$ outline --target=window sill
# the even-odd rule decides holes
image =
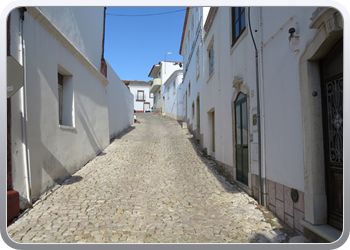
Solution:
[[[215,72],[215,70],[210,76],[207,81],[207,83],[210,81],[213,76]]]
[[[137,99],[136,101],[144,101],[146,100],[141,100]]]
[[[65,130],[76,131],[76,128],[74,127],[63,125],[59,125],[59,128]]]
[[[246,28],[241,35],[233,45],[230,45],[231,49],[230,47],[230,54],[231,56],[233,52],[238,46],[241,42],[247,35],[248,33]]]

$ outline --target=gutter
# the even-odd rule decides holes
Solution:
[[[257,100],[257,112],[258,134],[258,149],[259,171],[259,204],[266,206],[266,189],[265,178],[261,175],[263,174],[262,163],[262,156],[261,152],[262,146],[261,147],[262,141],[261,126],[260,105],[260,99],[259,78],[259,65],[258,50],[254,39],[253,36],[251,28],[250,11],[250,7],[248,7],[248,19],[250,32],[255,49],[255,54],[256,74],[256,78]],[[260,14],[260,18],[261,20],[261,16]]]
[[[25,49],[24,30],[24,13],[26,10],[25,8],[21,8],[20,11],[21,43],[22,55],[23,77],[22,106],[23,110],[22,117],[22,132],[24,152],[24,167],[25,179],[27,188],[26,190],[27,196],[27,200],[29,205],[32,205],[31,192],[32,187],[31,186],[31,175],[30,158],[28,145],[27,132],[27,124],[28,120],[27,113],[27,94],[26,90],[27,86],[26,77],[26,53]]]

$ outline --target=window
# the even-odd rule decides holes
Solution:
[[[170,93],[169,89],[169,85],[167,88],[167,99],[169,99],[169,91]]]
[[[137,90],[137,100],[135,101],[144,101],[144,91],[142,90]]]
[[[199,62],[200,64],[199,59],[199,45],[196,53],[196,74],[197,80],[200,74],[200,66]]]
[[[195,106],[193,101],[192,106],[192,116],[194,119],[195,115]]]
[[[70,127],[74,127],[74,98],[72,80],[72,75],[66,70],[62,68],[64,67],[58,66],[57,78],[58,96],[58,116],[59,124],[61,128]]]
[[[158,98],[159,100],[161,97],[161,91],[159,89]]]
[[[58,74],[58,94],[59,110],[59,124],[62,125],[62,118],[63,102],[63,74],[62,76],[59,72]]]
[[[188,91],[190,97],[191,91],[191,82],[189,82]]]
[[[149,93],[149,98],[154,98],[154,97],[153,93]]]
[[[158,76],[159,79],[161,76],[161,71],[159,71]]]
[[[232,43],[231,45],[232,47],[241,35],[245,29],[246,26],[245,21],[245,8],[243,7],[233,7],[231,8],[232,28],[231,26],[232,32]]]
[[[173,95],[175,95],[176,91],[176,82],[174,80],[173,85]]]
[[[209,63],[209,76],[211,76],[214,71],[214,48],[213,44],[212,44],[208,51]]]

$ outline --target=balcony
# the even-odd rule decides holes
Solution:
[[[151,93],[155,94],[158,89],[161,85],[161,78],[154,78],[152,85],[150,87],[150,93]]]

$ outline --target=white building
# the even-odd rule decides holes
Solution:
[[[129,81],[123,80],[124,84],[127,86],[134,97],[134,108],[136,113],[144,113],[146,109],[150,109],[153,105],[153,93],[149,93],[151,92],[149,91],[151,82],[139,81]]]
[[[162,61],[157,64],[153,65],[153,66],[148,76],[149,77],[153,78],[153,81],[149,89],[150,93],[152,93],[154,97],[154,104],[153,106],[154,108],[153,112],[158,113],[160,113],[164,114],[165,106],[165,98],[163,98],[164,84],[167,80],[172,74],[173,72],[182,68],[182,62],[166,61]]]
[[[203,29],[204,21],[208,15],[209,7],[188,7],[186,11],[180,48],[179,52],[183,57],[184,65],[183,82],[181,86],[181,96],[183,103],[183,121],[187,122],[187,127],[192,134],[203,143],[203,133],[200,126],[203,121],[203,118],[200,114],[202,113],[200,109],[201,105],[201,95],[203,87],[203,35]]]
[[[11,98],[11,157],[12,187],[20,195],[20,207],[24,209],[27,203],[31,204],[44,193],[70,176],[109,145],[110,137],[121,131],[133,123],[133,100],[131,94],[105,61],[103,54],[103,47],[105,7],[29,7],[16,9],[10,12],[8,31],[9,36],[8,45],[8,59],[12,61],[8,65],[16,64],[18,68],[7,75],[18,75],[21,71],[24,77],[18,81],[21,86],[17,92],[14,88]],[[121,100],[118,109],[111,109],[116,95]],[[8,90],[11,94],[15,82],[10,80],[8,84]],[[116,117],[121,121],[117,124]]]
[[[182,69],[180,69],[173,72],[166,81],[163,86],[164,90],[163,92],[164,108],[164,115],[168,116],[174,119],[183,121],[182,120],[183,100],[179,100],[178,89],[179,86],[182,82],[183,76]]]
[[[343,223],[343,198],[342,127],[343,49],[342,45],[343,25],[341,14],[333,8],[301,7],[264,7],[260,8],[228,7],[212,7],[204,18],[202,44],[194,45],[193,51],[199,50],[201,66],[199,81],[195,81],[196,69],[193,65],[193,56],[183,82],[187,89],[182,94],[187,102],[187,119],[190,131],[200,140],[203,147],[244,190],[273,212],[283,221],[300,233],[317,241],[333,241],[340,237]],[[185,20],[183,36],[191,37],[188,23],[195,8],[191,8]],[[184,69],[188,61],[186,51],[187,40],[183,38],[180,51],[184,58]],[[327,113],[327,109],[332,109],[332,113]]]

